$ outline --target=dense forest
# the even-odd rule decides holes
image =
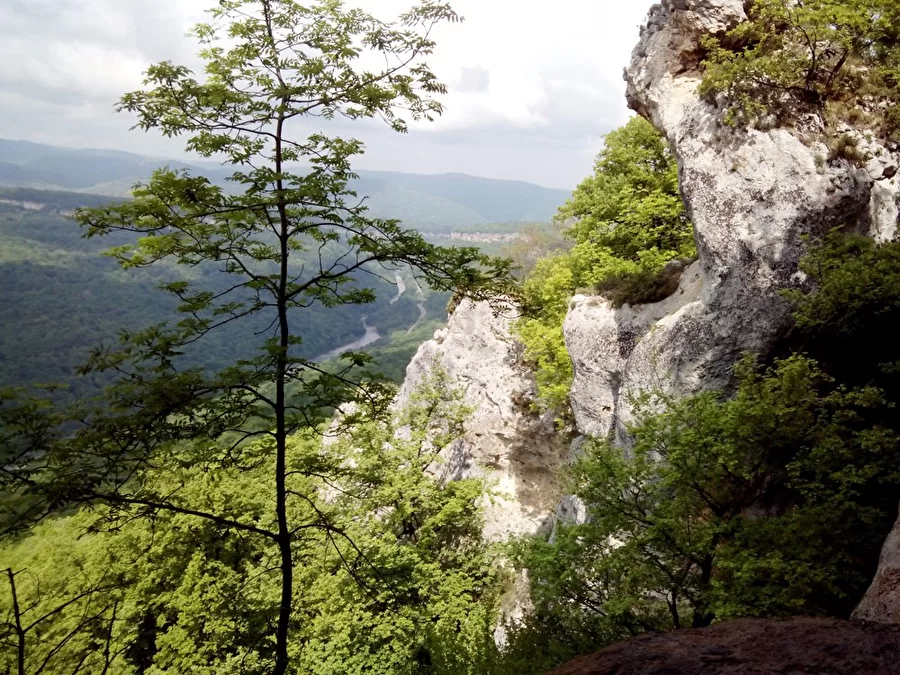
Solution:
[[[82,194],[24,189],[0,189],[0,291],[4,299],[0,312],[0,385],[66,384],[66,399],[96,394],[106,378],[76,378],[75,371],[98,345],[115,343],[120,330],[136,330],[169,320],[176,312],[178,301],[158,286],[177,277],[177,271],[170,267],[124,270],[102,252],[111,246],[134,241],[133,237],[118,234],[105,239],[85,239],[70,214],[76,208],[114,203],[114,199]],[[309,309],[302,318],[309,329],[299,352],[311,359],[364,335],[363,317],[384,336],[412,326],[419,317],[418,302],[425,302],[432,318],[442,318],[449,295],[432,293],[426,286],[418,298],[413,294],[398,297],[393,272],[373,279],[377,297],[372,305]],[[216,369],[258,348],[259,341],[252,332],[224,329],[187,357],[189,363]],[[210,264],[193,268],[190,278],[213,289],[224,289],[222,274]],[[394,379],[402,375],[402,365],[393,361],[384,365]],[[415,346],[403,351],[407,362]]]
[[[875,242],[843,226],[808,244],[800,265],[804,281],[780,292],[794,324],[770,355],[745,354],[735,368],[732,388],[677,397],[649,389],[635,398],[626,451],[610,437],[583,438],[564,480],[588,516],[500,544],[482,537],[483,511],[494,487],[476,478],[441,482],[435,477],[473,415],[462,384],[437,367],[403,407],[395,404],[396,385],[412,351],[442,323],[448,298],[516,302],[522,311],[513,328],[537,383],[537,399],[521,403],[534,415],[553,415],[567,441],[572,430],[568,396],[573,374],[562,328],[572,295],[589,292],[615,308],[639,308],[670,296],[699,249],[681,196],[675,152],[651,124],[638,116],[609,135],[591,174],[558,209],[553,226],[485,225],[480,232],[519,235],[502,248],[445,247],[359,201],[352,162],[363,149],[357,141],[323,135],[293,136],[292,120],[309,116],[381,121],[396,131],[441,114],[445,89],[428,66],[434,25],[459,20],[449,5],[425,1],[394,24],[330,1],[308,6],[289,0],[223,0],[194,32],[207,66],[202,76],[168,61],[150,67],[143,88],[120,99],[142,130],[183,137],[189,150],[226,166],[231,179],[200,174],[205,165],[157,169],[125,200],[16,187],[0,193],[0,326],[0,671],[12,673],[481,674],[544,673],[568,659],[630,637],[746,617],[849,616],[871,580],[900,499],[900,348],[900,242]],[[850,117],[885,143],[898,140],[894,106],[900,99],[900,18],[895,2],[753,0],[747,23],[704,42],[702,91],[727,130],[786,125],[813,110],[835,152],[822,162],[861,162],[840,123]],[[395,178],[397,187],[445,200],[462,190],[487,223],[540,219],[539,210],[488,209],[464,176],[437,188],[425,178]],[[363,319],[387,339],[321,364],[316,357],[364,333]],[[528,578],[529,610],[518,617],[509,611],[521,579]],[[18,386],[61,381],[71,385],[69,396]],[[361,71],[356,57],[374,51],[384,70]],[[22,161],[0,169],[32,180]]]

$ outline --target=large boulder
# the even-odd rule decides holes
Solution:
[[[614,310],[600,298],[577,298],[565,326],[566,341],[576,370],[571,399],[581,433],[602,434],[618,428],[631,419],[630,399],[638,392],[656,388],[676,395],[729,386],[734,365],[744,352],[767,353],[790,327],[790,311],[778,291],[803,282],[797,268],[808,236],[815,239],[834,227],[848,226],[886,238],[893,236],[897,223],[896,157],[873,142],[869,145],[879,159],[862,167],[845,160],[828,161],[819,119],[807,118],[795,128],[737,130],[722,124],[719,110],[698,96],[700,39],[706,33],[720,33],[745,19],[743,0],[667,0],[653,7],[626,73],[629,104],[664,133],[676,152],[685,206],[694,224],[699,259],[675,299],[658,304]]]
[[[535,394],[534,376],[522,363],[522,346],[511,336],[510,327],[517,314],[510,305],[493,306],[465,300],[455,309],[446,328],[437,332],[432,340],[422,345],[408,367],[404,383],[397,399],[401,406],[433,367],[438,365],[446,371],[454,385],[464,390],[464,402],[474,410],[465,425],[465,435],[445,451],[440,471],[444,480],[486,476],[493,492],[485,504],[485,536],[490,540],[503,540],[512,535],[535,533],[543,527],[549,527],[560,496],[559,474],[570,453],[563,434],[558,433],[552,417],[535,415],[530,406]]]
[[[862,601],[853,614],[853,618],[883,623],[900,624],[900,518],[893,529],[883,546],[876,575],[873,582]]]
[[[864,674],[895,675],[900,673],[900,627],[829,619],[795,618],[783,620],[742,620],[717,624],[709,628],[685,630],[662,634],[649,634],[609,647],[595,654],[578,659],[554,671],[551,675],[801,675],[860,675]]]

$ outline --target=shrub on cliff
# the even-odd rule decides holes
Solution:
[[[572,471],[571,488],[586,504],[590,522],[559,525],[551,539],[534,538],[520,544],[517,562],[530,570],[535,613],[520,635],[533,637],[532,626],[553,626],[556,645],[569,643],[574,653],[641,633],[667,630],[741,616],[848,615],[871,580],[880,545],[894,518],[900,486],[900,445],[896,432],[868,421],[891,408],[882,391],[872,387],[849,389],[838,385],[810,359],[795,355],[761,371],[749,357],[738,367],[739,386],[734,396],[725,400],[720,392],[707,392],[682,400],[647,395],[636,402],[636,421],[629,430],[635,443],[628,454],[604,440],[593,440]],[[515,651],[529,651],[528,643],[514,642]]]
[[[878,244],[868,237],[843,234],[834,230],[822,244],[813,248],[801,262],[801,268],[811,283],[810,291],[793,290],[783,293],[793,305],[797,324],[793,340],[796,345],[809,353],[842,382],[863,385],[874,384],[886,390],[894,401],[900,400],[900,358],[896,338],[900,330],[900,241]]]
[[[900,142],[900,117],[896,112],[896,105],[900,100],[900,6],[893,0],[754,0],[749,7],[749,20],[740,24],[723,36],[708,36],[703,43],[708,52],[701,92],[711,100],[722,100],[726,111],[726,121],[732,124],[751,124],[772,113],[781,123],[807,111],[823,113],[827,122],[850,120],[873,128],[884,138]]]

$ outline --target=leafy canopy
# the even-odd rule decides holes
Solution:
[[[636,422],[629,429],[634,444],[627,453],[603,440],[592,441],[572,471],[572,488],[587,506],[588,523],[560,525],[550,540],[538,538],[522,543],[518,563],[530,570],[537,626],[554,626],[559,638],[583,650],[643,632],[706,625],[714,620],[745,616],[849,615],[871,578],[884,534],[890,529],[900,488],[898,435],[891,429],[867,423],[871,413],[889,409],[883,393],[874,388],[848,389],[838,386],[808,358],[796,356],[777,362],[772,369],[759,370],[750,358],[738,367],[739,385],[732,399],[710,391],[680,401],[647,394],[636,401]]]
[[[808,291],[793,290],[783,293],[793,306],[797,324],[794,338],[832,374],[844,382],[860,385],[876,385],[885,390],[893,400],[900,400],[900,389],[897,376],[900,371],[900,356],[897,352],[895,337],[900,329],[900,242],[893,241],[877,244],[870,238],[833,231],[801,260],[801,269],[809,278],[811,285]]]
[[[293,437],[288,446],[289,489],[299,496],[289,504],[291,522],[302,523],[326,516],[332,528],[310,530],[292,543],[297,572],[292,590],[291,663],[296,672],[338,675],[357,673],[418,674],[426,664],[439,673],[478,673],[478,663],[495,657],[491,631],[501,574],[481,537],[484,486],[478,479],[441,483],[441,451],[457,439],[470,412],[445,374],[437,368],[410,399],[410,405],[387,420],[371,420],[340,437],[324,440],[312,432]],[[68,675],[82,662],[81,672],[114,674],[185,672],[215,675],[270,672],[271,642],[265,638],[272,611],[279,601],[278,549],[273,541],[186,514],[161,512],[153,519],[139,518],[122,522],[106,506],[43,522],[26,537],[0,547],[0,559],[14,571],[22,622],[29,629],[23,642],[26,672],[64,673]],[[158,479],[169,491],[178,489],[197,501],[251,515],[263,526],[272,518],[273,492],[260,489],[274,469],[275,457],[260,446],[246,452],[255,459],[252,468],[206,471],[200,466],[158,470]],[[15,617],[5,574],[0,599],[0,671],[13,671],[16,658]]]
[[[148,183],[136,186],[130,202],[81,210],[75,215],[89,238],[127,232],[138,239],[112,248],[111,255],[128,269],[165,264],[185,273],[163,285],[178,301],[179,321],[122,333],[118,347],[99,346],[81,372],[116,375],[101,401],[75,409],[68,421],[44,416],[37,405],[4,397],[0,417],[12,420],[14,436],[3,449],[3,492],[16,494],[14,524],[79,504],[104,504],[125,521],[174,514],[193,517],[227,531],[259,538],[277,550],[278,602],[264,606],[264,633],[252,638],[275,675],[287,673],[297,656],[291,654],[296,578],[302,578],[306,559],[296,548],[309,537],[334,536],[338,527],[325,509],[310,509],[310,498],[292,482],[336,470],[324,460],[291,467],[289,447],[292,436],[315,431],[341,404],[356,403],[357,414],[343,419],[343,424],[385,415],[392,388],[362,370],[372,359],[365,353],[346,354],[343,367],[326,370],[303,356],[307,308],[368,304],[376,299],[370,280],[406,267],[433,288],[481,298],[492,297],[504,288],[510,263],[481,255],[476,249],[435,247],[396,221],[370,217],[363,200],[349,188],[352,160],[364,150],[359,140],[332,135],[330,120],[379,120],[401,133],[412,120],[430,120],[443,110],[436,97],[446,91],[425,62],[436,46],[430,36],[434,25],[459,18],[446,3],[424,0],[392,23],[332,0],[223,0],[211,10],[211,21],[194,28],[205,66],[201,76],[168,61],[149,67],[143,89],[123,95],[119,107],[137,118],[137,128],[185,138],[185,149],[234,168],[226,187],[186,171],[158,170]],[[211,476],[266,465],[268,478],[257,485],[266,501],[222,500],[172,484],[170,478],[195,468]],[[227,325],[257,339],[257,348],[215,372],[185,365],[184,356]],[[213,287],[189,271],[212,265],[226,284]]]

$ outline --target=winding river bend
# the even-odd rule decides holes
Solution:
[[[363,316],[362,321],[365,332],[363,336],[353,341],[340,346],[314,358],[313,361],[318,362],[328,361],[336,358],[345,352],[359,350],[373,343],[381,338],[381,336],[377,329],[367,323],[367,317]]]
[[[312,361],[319,363],[335,359],[345,352],[360,350],[382,338],[376,328],[367,323],[367,316],[362,316],[362,322],[365,332],[363,336],[315,357]],[[411,333],[425,318],[427,314],[425,303],[425,294],[417,279],[413,278],[417,288],[416,292],[420,301],[417,305],[419,312],[419,318],[407,329],[406,334]],[[391,299],[390,304],[392,305],[399,301],[407,289],[404,279],[400,274],[396,274],[395,278],[397,289],[397,296]]]

